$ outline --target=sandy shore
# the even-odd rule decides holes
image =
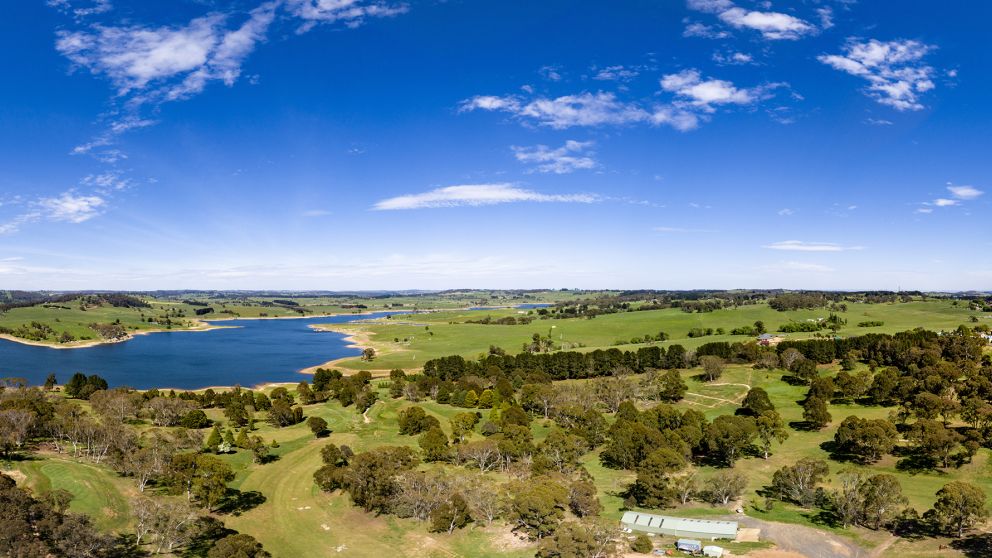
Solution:
[[[237,328],[238,326],[213,325],[202,321],[196,321],[194,327],[182,329],[171,329],[159,328],[130,332],[124,337],[110,340],[106,339],[75,341],[69,343],[59,344],[29,340],[21,338],[8,334],[0,334],[0,339],[26,345],[57,349],[74,349],[87,348],[102,345],[126,342],[137,336],[166,332],[195,332],[222,329]]]
[[[371,347],[370,333],[365,331],[359,332],[355,332],[336,327],[334,324],[315,324],[308,327],[316,331],[341,333],[346,335],[343,340],[347,343],[346,347],[364,350],[366,348]],[[309,367],[299,370],[300,373],[312,375],[320,368],[330,368],[335,366],[340,362],[357,358],[356,356],[350,356],[333,359],[322,364]]]

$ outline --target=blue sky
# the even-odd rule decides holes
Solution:
[[[121,0],[42,0],[10,3],[0,24],[4,78],[0,81],[0,287],[29,289],[130,288],[361,289],[491,287],[671,288],[990,289],[992,285],[991,57],[985,40],[992,7],[976,2],[898,3],[841,1],[761,2],[726,0],[580,2],[323,0],[125,2]]]

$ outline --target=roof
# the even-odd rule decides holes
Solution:
[[[737,534],[738,525],[737,521],[722,521],[671,517],[632,511],[628,511],[623,514],[621,521],[624,524],[651,529],[662,529],[673,531],[698,533],[717,536],[733,537]]]

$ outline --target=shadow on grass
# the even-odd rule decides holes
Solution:
[[[950,544],[951,547],[961,552],[967,557],[972,558],[987,557],[992,556],[992,534],[988,533],[983,533],[967,537],[963,539],[952,541]]]
[[[200,528],[197,535],[191,542],[179,555],[184,558],[205,557],[216,541],[226,536],[235,534],[238,532],[225,527],[222,521],[212,517],[205,516],[200,518],[199,523]]]
[[[217,509],[218,513],[230,514],[236,516],[255,508],[265,502],[266,498],[261,492],[255,491],[247,491],[245,492],[233,489],[230,489],[221,506]]]
[[[112,552],[113,558],[137,558],[149,556],[150,553],[136,546],[136,537],[132,534],[121,534],[114,537],[114,546]]]

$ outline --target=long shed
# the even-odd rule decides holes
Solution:
[[[621,518],[621,527],[630,532],[639,532],[651,534],[660,534],[681,537],[688,537],[706,540],[729,539],[735,539],[739,524],[735,521],[723,521],[672,517],[633,511],[626,511]]]

